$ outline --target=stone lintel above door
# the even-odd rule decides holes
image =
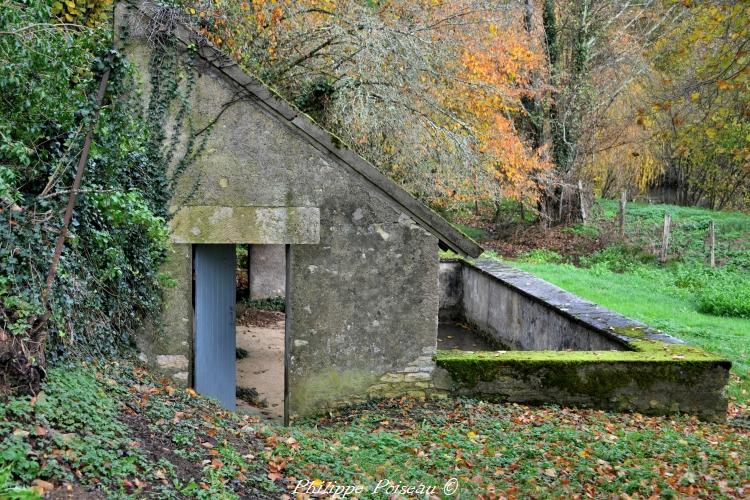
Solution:
[[[294,244],[319,244],[320,222],[320,210],[316,207],[264,207],[242,206],[184,206],[179,208],[170,221],[171,239],[172,243],[191,243],[195,244],[218,243]]]

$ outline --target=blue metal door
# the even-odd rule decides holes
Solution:
[[[235,278],[236,256],[234,245],[194,245],[195,298],[194,380],[195,390],[202,394],[216,399],[226,408],[232,410],[236,408],[235,390],[236,383],[235,304]]]

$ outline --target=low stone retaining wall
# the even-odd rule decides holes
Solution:
[[[529,403],[552,403],[604,409],[637,411],[648,414],[691,413],[707,420],[720,421],[725,420],[727,403],[724,392],[731,364],[726,360],[685,344],[670,336],[651,330],[647,326],[566,292],[538,278],[495,261],[441,262],[440,274],[441,294],[441,317],[468,321],[487,335],[520,350],[494,352],[438,351],[435,357],[437,368],[433,376],[435,386],[456,395],[470,395],[485,399]]]

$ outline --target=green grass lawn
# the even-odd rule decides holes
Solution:
[[[664,204],[652,204],[636,202],[628,202],[626,206],[627,219],[634,220],[650,221],[654,223],[660,223],[665,212],[669,212],[675,222],[691,221],[697,223],[713,220],[717,223],[717,229],[724,229],[728,232],[733,231],[743,235],[749,231],[748,222],[750,216],[739,211],[718,211],[705,208]],[[613,218],[617,215],[619,208],[619,200],[599,198],[596,203],[601,207],[604,217]]]
[[[721,354],[733,362],[733,370],[742,380],[734,380],[730,385],[730,395],[741,401],[750,400],[750,319],[713,316],[697,312],[695,298],[689,290],[680,289],[670,284],[672,276],[668,270],[641,268],[634,272],[618,273],[599,269],[579,268],[566,264],[535,263],[516,261],[510,263],[566,290],[691,343],[714,353]]]
[[[629,203],[626,212],[626,239],[577,261],[579,268],[568,264],[573,259],[544,249],[529,252],[511,264],[553,283],[566,290],[731,360],[734,374],[728,393],[739,401],[750,400],[750,245],[750,215],[737,212],[720,212],[700,208]],[[611,200],[599,200],[591,225],[573,226],[568,230],[579,231],[586,228],[593,236],[611,226],[617,212],[618,202]],[[660,264],[649,250],[660,244],[660,229],[665,213],[670,213],[673,220],[669,264]],[[706,236],[710,220],[715,222],[717,245],[717,268],[713,269],[706,264]]]

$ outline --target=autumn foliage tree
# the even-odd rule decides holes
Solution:
[[[750,1],[731,2],[712,0],[704,2],[680,2],[681,18],[653,49],[654,68],[653,97],[648,107],[640,109],[639,121],[654,134],[651,144],[665,166],[660,183],[674,191],[675,202],[691,205],[700,204],[719,209],[730,207],[743,208],[750,206],[750,52]]]
[[[490,173],[499,186],[504,186],[503,195],[521,200],[537,200],[538,176],[550,168],[543,147],[532,148],[531,141],[517,129],[515,118],[524,115],[523,99],[534,97],[532,76],[539,67],[541,60],[540,54],[531,50],[531,43],[523,32],[501,37],[497,35],[497,26],[491,23],[487,34],[465,41],[461,62],[464,68],[460,75],[472,86],[469,91],[458,91],[448,97],[457,109],[457,113],[466,115],[466,120],[473,123],[480,149],[484,156],[483,170]]]
[[[657,199],[687,205],[704,205],[714,208],[747,208],[750,179],[749,121],[748,52],[750,16],[750,2],[664,0],[652,3],[641,19],[641,36],[630,38],[631,51],[619,46],[617,53],[630,52],[637,71],[632,70],[596,127],[592,128],[590,153],[582,165],[583,172],[604,195],[615,195],[624,188],[632,195],[650,190],[659,191]]]
[[[405,1],[255,0],[251,1],[197,2],[188,8],[197,29],[215,44],[223,47],[244,65],[412,192],[438,208],[506,197],[535,201],[538,193],[534,177],[548,168],[542,148],[534,147],[516,126],[516,118],[525,112],[520,101],[535,92],[530,76],[542,59],[533,49],[521,23],[521,12],[513,5],[484,0],[462,0],[453,2]]]
[[[545,223],[568,222],[580,216],[581,186],[586,194],[617,195],[624,189],[632,195],[660,185],[673,186],[679,203],[703,203],[720,208],[747,198],[747,2],[667,0],[624,2],[612,0],[414,1],[302,0],[197,0],[186,8],[198,30],[413,193],[439,208],[472,205],[512,197],[536,208]]]
[[[660,7],[660,0],[646,0],[638,2],[607,0],[525,0],[527,27],[530,34],[542,42],[545,59],[539,79],[544,86],[541,99],[528,106],[532,131],[539,141],[548,145],[554,169],[541,183],[540,211],[545,222],[564,222],[575,220],[583,213],[580,208],[581,186],[587,193],[594,187],[613,186],[613,174],[621,174],[616,183],[631,182],[644,177],[628,168],[633,167],[647,175],[644,165],[632,160],[640,155],[625,157],[629,145],[642,140],[638,129],[624,130],[624,125],[634,122],[634,111],[631,105],[638,96],[637,88],[633,86],[650,66],[645,52],[658,36],[660,27],[671,23],[673,13]]]

